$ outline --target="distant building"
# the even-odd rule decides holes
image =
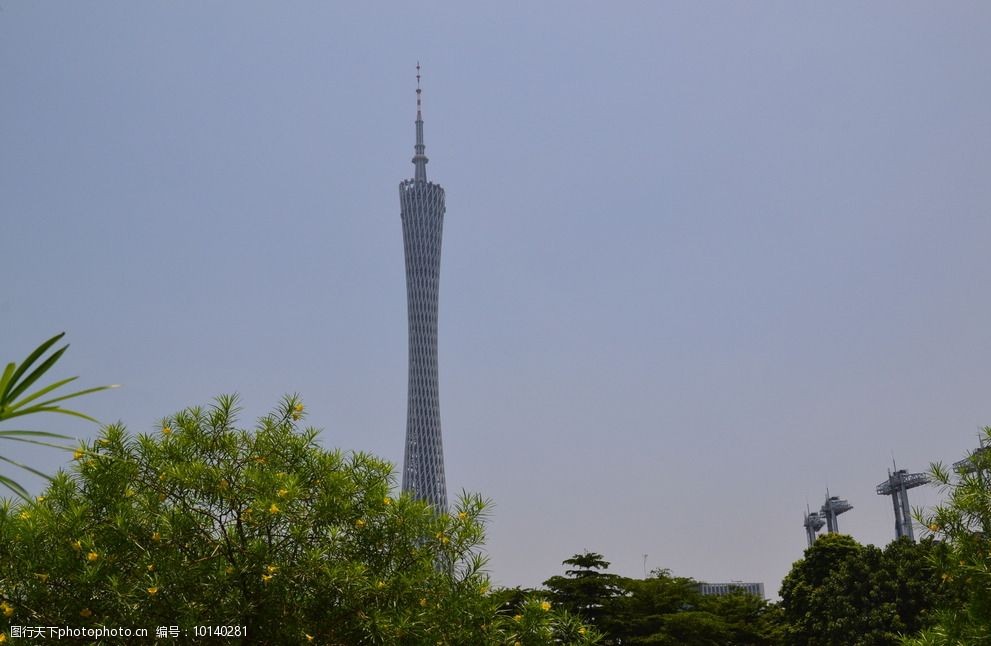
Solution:
[[[720,596],[729,594],[737,590],[742,590],[748,593],[763,599],[765,598],[764,589],[764,584],[759,582],[751,582],[733,581],[726,583],[715,583],[699,582],[697,585],[699,593],[706,596]]]

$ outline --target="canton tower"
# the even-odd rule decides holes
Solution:
[[[425,150],[421,109],[420,67],[417,63],[417,101],[415,154],[412,159],[415,168],[414,177],[401,182],[399,188],[404,243],[408,301],[409,356],[408,379],[408,412],[402,488],[418,499],[426,500],[437,511],[447,511],[447,498],[442,445],[438,383],[437,335],[439,276],[443,221],[445,210],[445,191],[440,185],[427,181]]]

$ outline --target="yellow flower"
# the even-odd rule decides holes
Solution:
[[[314,637],[312,635],[305,633],[304,634],[305,637],[308,642],[312,642],[314,639]]]
[[[6,633],[0,633],[0,644],[6,643],[7,641],[7,637]]]
[[[156,566],[152,563],[153,564],[149,564],[146,569],[150,572],[152,572],[154,571]]]
[[[273,575],[264,574],[260,576],[263,582],[263,583],[268,584],[273,577]]]
[[[75,460],[79,460],[85,456],[85,452],[81,449],[75,449],[73,453],[73,459]]]
[[[390,505],[391,505],[392,501],[390,497],[389,498],[388,496],[383,499],[383,504],[387,506]]]
[[[125,497],[133,497],[135,493],[133,489],[129,487],[125,490]]]
[[[541,609],[546,612],[550,610],[552,604],[548,601],[542,601],[540,605]]]
[[[5,617],[12,617],[14,613],[14,608],[5,601],[5,602],[0,603],[0,609]]]
[[[47,497],[43,496],[37,496],[36,498],[36,502],[39,503],[41,503],[45,501]]]
[[[463,511],[458,513],[458,518],[463,521],[467,519],[467,513]]]
[[[171,426],[165,425],[162,429],[162,434],[165,435],[170,435],[172,432]]]
[[[437,540],[441,542],[443,544],[447,545],[450,541],[449,537],[447,536],[442,532],[438,532],[436,535]]]
[[[267,458],[264,456],[257,456],[253,458],[253,461],[259,464],[263,464],[267,462]]]
[[[30,519],[31,516],[30,512],[26,511],[22,511],[21,513],[20,511],[19,518],[22,520],[26,520]]]
[[[419,601],[419,605],[422,607],[426,607],[427,605],[427,599],[425,598],[421,598]]]
[[[360,529],[365,527],[367,522],[363,519],[359,519],[355,521],[355,526]]]
[[[266,568],[266,571],[270,574],[274,574],[278,572],[279,568],[278,566],[269,564]]]
[[[288,494],[288,489],[284,488],[280,488],[277,493],[278,497],[283,498]]]
[[[304,408],[303,403],[297,403],[294,407],[292,413],[292,420],[298,420],[301,418]]]
[[[225,568],[225,572],[228,576],[229,575],[233,574],[235,570],[234,569],[232,566],[228,566]]]
[[[81,551],[82,547],[81,541],[77,540],[71,543],[72,548],[76,551]]]
[[[585,627],[580,627],[578,631],[578,632],[580,635],[584,635],[588,632],[587,631]]]
[[[99,555],[98,553],[94,551],[90,551],[87,555],[87,560],[91,562],[94,562],[99,559]]]
[[[273,502],[268,510],[270,514],[276,514],[280,512],[281,511],[279,507],[274,503]]]
[[[156,531],[151,534],[151,540],[155,541],[156,542],[160,541],[161,537],[160,532]]]
[[[384,588],[386,585],[384,581],[379,580],[376,585],[377,588],[380,589]]]
[[[516,622],[521,622],[523,618],[524,617],[520,614],[517,614],[513,616],[513,620]]]
[[[49,574],[47,573],[36,573],[35,576],[40,582],[45,583],[46,583],[49,578]]]
[[[93,615],[92,611],[88,608],[85,608],[79,612],[80,616],[87,618]]]
[[[146,589],[149,595],[153,596],[157,595],[157,594],[159,590],[157,586],[153,586]]]
[[[933,523],[929,525],[929,530],[932,532],[938,532],[940,529],[939,525],[935,523]]]

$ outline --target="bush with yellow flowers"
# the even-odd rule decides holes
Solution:
[[[927,533],[947,547],[933,557],[947,601],[937,611],[935,625],[904,642],[907,646],[942,646],[991,643],[991,427],[984,427],[980,447],[949,468],[940,463],[931,464],[930,480],[945,496],[942,503],[929,510],[916,512],[916,520],[926,528]]]
[[[226,395],[208,407],[192,407],[165,419],[154,433],[133,435],[119,425],[106,426],[97,441],[81,446],[69,472],[60,472],[45,493],[32,502],[5,501],[0,508],[0,609],[8,625],[148,628],[153,636],[157,626],[179,626],[184,636],[163,643],[196,642],[195,626],[239,626],[242,634],[226,643],[263,644],[493,644],[594,643],[598,637],[575,620],[539,599],[527,599],[512,615],[499,611],[483,567],[485,501],[476,495],[464,495],[451,513],[437,513],[423,502],[396,493],[391,464],[366,454],[324,449],[317,444],[317,429],[299,427],[305,410],[297,397],[288,397],[251,431],[237,427],[237,398]]]

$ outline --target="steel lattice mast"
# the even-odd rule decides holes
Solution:
[[[401,182],[399,188],[404,241],[408,302],[409,341],[408,410],[404,466],[402,487],[416,498],[426,500],[437,510],[447,511],[447,498],[442,443],[438,384],[437,335],[439,277],[443,222],[445,211],[445,192],[441,186],[427,181],[421,105],[420,66],[417,62],[417,101],[415,154],[412,159],[415,169],[414,178]]]
[[[806,530],[808,546],[811,547],[815,541],[818,533],[822,528],[824,526],[825,522],[818,512],[809,511],[807,506],[807,511],[804,517],[803,524]]]
[[[820,516],[825,519],[828,533],[838,533],[838,521],[837,516],[854,508],[847,500],[834,496],[830,496],[827,490],[826,499],[819,512]]]
[[[889,470],[888,479],[877,486],[876,491],[878,495],[891,495],[895,517],[895,525],[896,539],[906,536],[914,542],[914,534],[910,507],[907,493],[909,489],[926,484],[930,481],[928,475],[921,473],[910,474],[904,469],[896,469],[893,473]]]

